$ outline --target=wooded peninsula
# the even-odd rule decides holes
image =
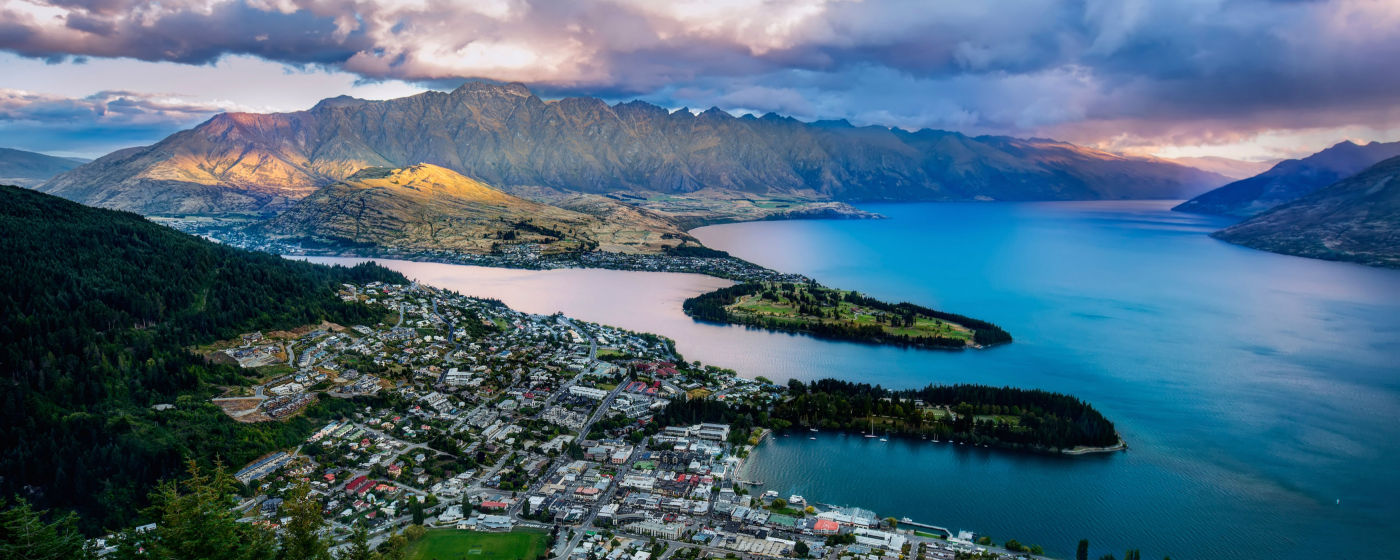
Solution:
[[[968,384],[927,386],[921,389],[893,390],[874,385],[829,379],[806,383],[796,380],[788,381],[786,397],[768,406],[736,405],[710,399],[671,402],[657,418],[662,425],[707,422],[730,423],[733,430],[763,427],[778,431],[810,428],[858,432],[880,437],[897,436],[929,438],[938,441],[1070,454],[1121,449],[1124,445],[1112,422],[1088,404],[1072,396],[1048,391]]]
[[[910,303],[888,303],[852,291],[829,288],[812,282],[745,282],[687,299],[682,310],[697,320],[743,325],[777,331],[805,333],[820,338],[937,349],[961,350],[969,346],[984,347],[1011,342],[1012,336],[997,325],[969,317],[940,311]]]

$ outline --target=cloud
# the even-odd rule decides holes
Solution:
[[[1289,129],[1400,124],[1393,92],[1400,90],[1400,72],[1387,71],[1400,56],[1400,4],[1368,0],[1296,1],[1238,0],[991,0],[979,2],[928,2],[924,0],[501,0],[470,2],[443,0],[96,0],[0,0],[0,49],[37,59],[129,59],[201,65],[243,55],[304,68],[349,72],[371,80],[398,80],[437,85],[473,78],[524,82],[547,96],[594,95],[616,100],[638,97],[671,107],[716,105],[738,111],[790,113],[803,118],[836,118],[906,127],[948,127],[974,133],[1058,135],[1070,140],[1127,149],[1166,141],[1196,143]]]
[[[192,102],[174,98],[120,91],[104,91],[82,98],[72,98],[0,88],[0,137],[12,141],[7,145],[35,151],[79,155],[101,153],[164,136],[206,119],[216,113],[238,109],[234,104],[226,103]]]

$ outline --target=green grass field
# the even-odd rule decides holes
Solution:
[[[548,534],[542,531],[520,529],[507,533],[492,533],[447,529],[435,529],[427,531],[423,538],[411,544],[407,550],[406,559],[414,560],[533,560],[547,553]]]
[[[789,326],[799,328],[811,323],[853,323],[859,325],[874,325],[878,324],[874,315],[868,312],[857,312],[858,307],[844,301],[837,302],[835,306],[824,306],[823,311],[829,315],[835,309],[836,317],[818,317],[802,314],[795,302],[789,301],[787,297],[780,297],[779,301],[766,300],[756,296],[743,296],[734,304],[728,307],[730,311],[742,315],[775,319],[787,322]],[[913,337],[934,336],[963,340],[969,340],[973,333],[966,327],[918,315],[912,327],[880,325],[886,333]],[[799,293],[807,291],[804,287],[799,289]]]
[[[624,353],[614,348],[600,348],[597,353],[597,359],[603,359],[611,357],[624,356]]]

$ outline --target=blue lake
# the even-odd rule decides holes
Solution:
[[[934,382],[972,382],[1035,387],[1074,394],[1089,401],[1115,422],[1132,447],[1129,452],[1100,457],[1052,458],[941,446],[922,441],[882,442],[836,435],[778,438],[763,445],[745,473],[776,490],[803,494],[824,502],[867,505],[883,513],[1040,544],[1053,553],[1071,557],[1077,539],[1090,538],[1095,556],[1139,546],[1148,558],[1335,558],[1373,555],[1400,534],[1400,311],[1400,272],[1261,253],[1206,237],[1229,221],[1170,212],[1166,202],[872,205],[863,208],[890,216],[884,221],[751,223],[704,228],[694,233],[705,243],[769,267],[810,275],[825,284],[860,289],[878,297],[917,302],[999,323],[1017,338],[1011,346],[953,355],[840,345],[800,363],[799,377],[840,376],[904,387]]]
[[[1091,540],[1094,557],[1136,546],[1149,558],[1332,558],[1382,555],[1400,530],[1400,272],[1282,256],[1237,247],[1206,237],[1227,220],[1169,212],[1169,202],[866,205],[889,220],[763,222],[705,227],[692,232],[708,245],[778,270],[807,274],[828,285],[860,290],[877,297],[914,302],[999,323],[1017,338],[1010,346],[954,353],[869,346],[692,322],[679,311],[682,299],[727,283],[698,275],[579,270],[531,272],[394,261],[385,263],[420,280],[540,313],[561,311],[580,318],[671,336],[685,357],[775,379],[837,377],[900,387],[966,382],[1039,388],[1073,394],[1092,403],[1116,424],[1132,448],[1124,453],[1085,457],[1052,457],[906,441],[881,442],[838,434],[796,435],[767,440],[746,466],[746,478],[766,481],[765,487],[826,503],[860,505],[890,515],[1042,545],[1053,555],[1070,558],[1079,538]]]

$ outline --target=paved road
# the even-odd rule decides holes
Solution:
[[[602,418],[602,416],[608,412],[613,401],[633,379],[630,376],[623,379],[603,400],[595,411],[581,429],[579,435],[580,440],[586,438],[593,424]]]
[[[579,544],[584,537],[584,533],[593,523],[601,506],[612,502],[614,497],[620,490],[619,482],[630,473],[633,466],[638,459],[639,454],[634,453],[625,464],[619,465],[612,482],[604,493],[600,494],[598,499],[588,508],[588,513],[580,522],[575,535],[557,557],[560,560],[566,559]],[[645,439],[641,445],[645,445]]]
[[[595,339],[590,335],[588,335],[588,339],[590,346],[588,357],[591,359],[595,359],[597,354],[597,344]],[[578,326],[572,319],[565,317],[564,320],[569,326],[582,334],[587,334],[587,331]]]

